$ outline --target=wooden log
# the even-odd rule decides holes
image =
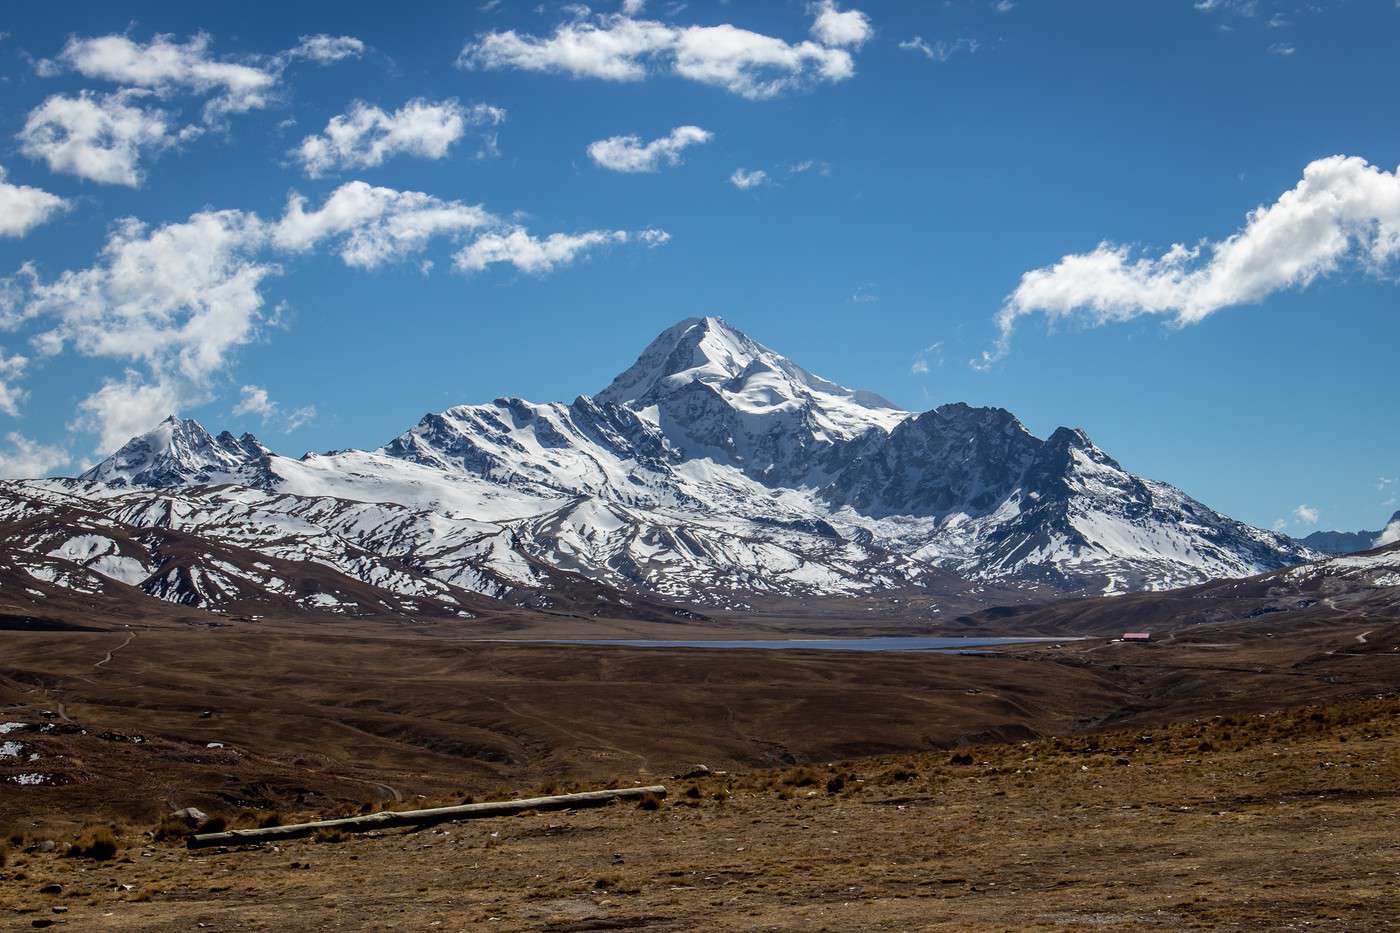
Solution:
[[[426,826],[440,823],[512,815],[531,810],[548,811],[583,808],[604,805],[617,800],[639,799],[647,795],[666,797],[665,786],[653,786],[611,789],[587,792],[406,811],[383,811],[372,814],[304,823],[194,835],[186,842],[190,849],[264,842],[310,836],[323,829],[358,832],[406,826]]]

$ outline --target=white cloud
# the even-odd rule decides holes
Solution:
[[[1256,15],[1258,10],[1257,0],[1196,0],[1193,7],[1200,12],[1211,13],[1219,11],[1232,13],[1243,16],[1252,17]]]
[[[793,43],[730,25],[674,27],[659,21],[637,19],[625,13],[575,19],[558,26],[551,37],[535,37],[510,30],[485,33],[464,47],[458,59],[458,66],[551,72],[616,81],[640,81],[659,69],[699,83],[711,84],[750,99],[766,99],[818,81],[839,82],[854,76],[854,59],[846,49],[809,41]]]
[[[105,80],[128,87],[146,88],[165,97],[180,91],[210,96],[205,108],[206,121],[213,122],[223,115],[265,108],[270,103],[280,76],[281,62],[276,59],[255,63],[243,63],[216,59],[211,52],[212,41],[209,35],[200,32],[181,44],[168,34],[158,34],[148,43],[137,42],[124,35],[110,35],[87,38],[71,37],[54,62],[40,62],[41,73],[52,73],[63,66],[89,78]]]
[[[493,264],[508,263],[525,273],[542,274],[572,262],[583,253],[608,244],[636,242],[652,247],[662,245],[669,241],[670,235],[663,230],[649,229],[633,233],[626,231],[590,231],[580,234],[551,234],[542,238],[534,237],[522,228],[516,228],[503,233],[492,233],[481,236],[454,256],[454,265],[458,270],[469,273],[481,271]]]
[[[656,171],[662,164],[675,165],[680,163],[683,150],[689,146],[709,142],[714,135],[698,126],[687,125],[674,128],[668,135],[645,143],[637,135],[615,136],[593,142],[587,148],[589,156],[600,166],[614,171],[631,173]]]
[[[857,10],[839,11],[834,0],[822,0],[809,8],[816,16],[811,27],[811,34],[824,45],[834,47],[860,47],[872,36],[873,32],[869,19],[863,12]]]
[[[454,99],[433,102],[418,98],[410,101],[391,114],[360,101],[352,103],[349,113],[330,118],[323,134],[306,136],[294,154],[308,175],[315,178],[337,169],[377,166],[392,156],[406,154],[432,159],[443,159],[452,145],[466,134],[468,126],[495,126],[505,119],[504,109],[482,104],[464,107]]]
[[[84,90],[78,97],[53,95],[29,113],[24,127],[18,135],[23,153],[30,158],[45,161],[51,171],[70,174],[99,183],[139,186],[142,178],[138,165],[143,153],[164,148],[175,142],[165,114],[158,109],[133,106],[132,101],[140,99],[141,92],[120,92],[99,97]]]
[[[35,227],[44,223],[57,214],[70,208],[70,203],[62,198],[32,186],[17,185],[6,182],[6,170],[0,165],[0,237],[22,237]]]
[[[1373,544],[1373,547],[1380,547],[1398,542],[1400,542],[1400,519],[1389,523]]]
[[[7,355],[0,347],[0,412],[16,417],[19,413],[19,406],[27,396],[27,392],[14,384],[17,380],[23,377],[29,360],[21,355]]]
[[[998,0],[992,4],[992,8],[995,12],[1003,14],[1007,13],[1014,9],[1015,3],[1010,0]]]
[[[1282,57],[1288,57],[1294,55],[1296,51],[1296,47],[1289,43],[1273,43],[1268,48],[1268,53]]]
[[[279,270],[274,266],[254,261],[253,254],[265,239],[264,225],[255,215],[229,210],[198,212],[184,222],[167,224],[153,230],[132,219],[119,222],[109,237],[98,262],[87,269],[64,272],[51,283],[34,283],[24,316],[50,319],[52,328],[36,337],[36,346],[48,356],[70,344],[81,354],[144,362],[156,372],[174,374],[202,386],[223,366],[229,351],[253,338],[263,302],[258,289],[263,279]]]
[[[1089,253],[1067,255],[1053,265],[1026,272],[1015,290],[1006,298],[996,320],[1000,333],[995,349],[984,353],[978,365],[985,365],[1006,355],[1017,319],[1039,311],[1052,320],[1082,315],[1095,325],[1147,315],[1171,315],[1176,326],[1197,323],[1222,308],[1259,301],[1282,289],[1306,286],[1335,271],[1349,258],[1377,272],[1400,257],[1400,174],[1383,171],[1356,157],[1332,156],[1309,163],[1300,182],[1272,203],[1249,212],[1241,229],[1223,240],[1188,246],[1177,243],[1159,257],[1133,258],[1130,248],[1105,241]]]
[[[265,419],[276,413],[278,407],[276,403],[272,401],[266,389],[258,386],[250,385],[243,385],[240,391],[241,396],[239,402],[233,407],[232,412],[234,416],[255,415]]]
[[[879,302],[879,296],[873,292],[874,285],[869,284],[862,284],[855,289],[850,299],[851,303],[864,304]]]
[[[70,462],[70,455],[60,447],[40,444],[16,432],[11,432],[7,435],[8,449],[0,449],[0,478],[11,479],[42,477],[54,469]]]
[[[284,433],[291,433],[312,422],[317,416],[316,405],[307,405],[298,408],[288,413],[284,420],[282,429]]]
[[[100,389],[83,399],[79,404],[79,416],[72,427],[97,433],[98,439],[95,449],[98,454],[107,454],[123,445],[126,441],[186,406],[202,400],[199,396],[186,394],[169,379],[146,381],[136,370],[126,370],[123,379],[107,379]]]
[[[741,190],[746,190],[768,183],[768,174],[762,170],[746,170],[738,167],[729,178],[730,183]]]
[[[272,229],[273,244],[290,252],[304,252],[327,240],[338,240],[341,259],[349,265],[368,269],[419,251],[435,236],[460,234],[504,225],[502,221],[482,207],[439,199],[423,193],[371,186],[359,180],[338,187],[319,209],[307,211],[305,198],[298,194],[291,195],[284,215]]]
[[[933,367],[941,367],[943,363],[942,342],[940,341],[922,349],[915,356],[910,368],[913,375],[927,374]]]
[[[1296,522],[1307,525],[1316,525],[1320,517],[1320,512],[1316,507],[1305,504],[1300,504],[1293,511],[1293,517]]]
[[[478,206],[439,199],[423,193],[374,187],[359,181],[340,186],[315,210],[298,193],[290,196],[284,214],[273,222],[239,210],[201,211],[183,221],[152,228],[131,218],[116,222],[95,262],[45,282],[30,263],[0,283],[0,327],[36,324],[30,343],[41,356],[52,356],[70,349],[83,356],[118,360],[128,366],[121,378],[111,378],[81,402],[75,427],[99,434],[99,450],[105,452],[169,414],[211,400],[239,350],[257,337],[269,321],[261,289],[266,279],[281,272],[273,257],[324,247],[334,248],[347,265],[369,268],[419,252],[435,237],[477,237],[455,256],[458,270],[471,273],[504,262],[528,273],[545,273],[605,244],[635,243],[653,248],[669,241],[665,230],[597,231],[537,237]],[[258,386],[247,386],[237,404],[242,412],[284,416],[288,432],[307,423],[316,414],[312,405],[284,414]],[[0,356],[0,411],[15,411],[24,394],[12,384],[24,373],[25,358]]]
[[[365,44],[359,39],[348,36],[332,36],[325,34],[301,36],[298,46],[288,50],[287,55],[294,58],[302,58],[324,65],[332,64],[347,59],[360,57],[365,52]]]
[[[316,416],[317,410],[314,405],[303,406],[288,412],[284,416],[280,405],[271,399],[266,389],[252,385],[243,385],[240,390],[240,399],[233,407],[232,414],[236,416],[256,415],[265,423],[273,419],[280,419],[282,433],[290,433],[311,422]]]
[[[181,92],[206,97],[204,119],[207,124],[218,124],[228,115],[263,109],[275,102],[287,64],[299,60],[325,65],[364,54],[365,44],[351,36],[304,35],[296,46],[272,56],[216,57],[209,34],[197,33],[183,43],[170,34],[158,34],[144,43],[116,34],[83,38],[72,36],[54,59],[41,60],[36,67],[41,76],[51,76],[69,69],[91,79],[110,81],[127,89],[141,88],[166,99]]]
[[[899,42],[898,47],[902,50],[919,52],[929,59],[940,62],[946,62],[954,55],[960,52],[975,53],[981,47],[977,39],[961,38],[950,40],[935,40],[931,44],[916,34],[912,39]]]

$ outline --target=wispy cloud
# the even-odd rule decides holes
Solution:
[[[902,41],[897,46],[902,50],[917,52],[934,61],[945,62],[959,52],[974,53],[981,47],[978,40],[969,38],[961,38],[950,40],[935,40],[930,42],[917,35],[908,40]]]
[[[742,190],[748,190],[768,183],[769,179],[768,173],[760,169],[752,170],[747,170],[743,168],[737,168],[731,175],[729,180],[732,185]]]
[[[938,341],[917,352],[910,368],[911,373],[916,375],[927,374],[931,368],[943,366],[943,341]]]

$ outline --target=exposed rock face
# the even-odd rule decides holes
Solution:
[[[1088,593],[1157,589],[1272,570],[1317,556],[1295,541],[1224,517],[1169,485],[1132,475],[1078,429],[1060,428],[1042,441],[1004,409],[951,404],[913,415],[872,393],[845,388],[807,371],[716,318],[693,318],[666,330],[602,392],[564,404],[505,398],[430,414],[381,449],[287,458],[271,454],[252,437],[212,436],[195,422],[169,419],[81,477],[108,489],[171,488],[233,483],[281,494],[241,521],[275,522],[279,511],[299,515],[325,497],[406,507],[414,517],[375,516],[436,536],[453,527],[484,544],[472,553],[471,579],[492,596],[518,586],[542,587],[541,566],[562,570],[616,590],[697,603],[738,606],[753,598],[852,595],[952,586],[954,578],[1007,585],[1032,583]],[[362,545],[381,558],[395,536],[364,533]]]

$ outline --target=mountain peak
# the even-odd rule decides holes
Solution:
[[[161,487],[194,484],[234,483],[265,486],[270,476],[270,451],[248,432],[238,438],[226,430],[215,437],[196,420],[180,418],[172,414],[148,431],[134,437],[108,458],[82,474],[80,480],[118,486]]]
[[[716,391],[729,406],[743,413],[762,415],[808,408],[837,437],[851,437],[876,424],[888,431],[908,414],[874,392],[850,389],[815,375],[754,340],[717,316],[687,318],[658,335],[635,362],[595,398],[641,411],[698,382]]]

